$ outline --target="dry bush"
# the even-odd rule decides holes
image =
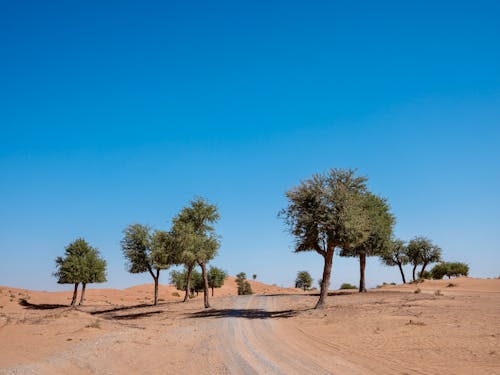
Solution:
[[[439,289],[435,291],[434,294],[436,296],[443,296],[443,295],[442,293]]]
[[[86,325],[87,328],[95,328],[100,329],[101,327],[101,323],[99,319],[96,320]]]
[[[421,289],[419,288],[418,288],[414,290],[414,293],[417,294],[421,293]]]

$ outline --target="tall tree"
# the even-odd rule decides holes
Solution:
[[[87,283],[102,282],[106,281],[105,274],[106,262],[101,258],[97,249],[92,247],[84,239],[79,238],[68,245],[65,249],[65,256],[56,258],[56,265],[57,269],[53,276],[58,277],[58,283],[63,284],[74,284],[73,296],[72,297],[71,306],[75,306],[76,302],[79,284],[82,283],[83,287],[80,304],[84,303],[85,287]]]
[[[392,239],[390,245],[385,252],[384,251],[380,256],[383,263],[388,266],[398,266],[400,271],[403,283],[407,283],[403,269],[404,265],[408,264],[409,261],[407,253],[407,248],[403,240],[397,239]]]
[[[223,285],[225,280],[227,276],[227,273],[223,270],[219,268],[212,266],[210,266],[208,270],[207,276],[208,280],[208,286],[211,288],[212,292],[212,296],[214,296],[214,288],[219,288]]]
[[[148,272],[152,277],[154,281],[154,305],[158,305],[158,288],[160,273],[161,269],[166,269],[177,262],[177,256],[171,234],[168,232],[156,230],[152,232],[148,226],[138,224],[134,224],[127,227],[124,231],[124,236],[121,241],[121,245],[123,253],[127,261],[127,268],[130,273],[141,273]]]
[[[422,276],[428,264],[437,262],[441,261],[441,249],[436,245],[429,239],[422,236],[418,236],[413,239],[409,241],[408,245],[407,250],[408,257],[410,262],[413,266],[412,272],[413,280],[416,280],[416,269],[418,265],[423,265],[420,273]]]
[[[363,204],[365,212],[368,216],[369,230],[369,235],[364,242],[352,247],[342,249],[340,255],[350,257],[359,257],[360,273],[359,292],[366,292],[365,279],[366,256],[377,256],[381,254],[389,248],[393,225],[395,221],[394,216],[390,213],[390,209],[386,200],[368,192],[363,196]]]
[[[313,280],[309,272],[307,271],[299,271],[296,278],[295,283],[295,287],[303,289],[305,291],[311,287]]]
[[[209,290],[206,263],[216,256],[219,246],[219,240],[215,232],[214,224],[219,220],[219,214],[216,206],[208,203],[204,198],[196,198],[190,202],[190,206],[183,208],[176,218],[174,218],[174,228],[179,225],[184,226],[183,231],[186,235],[189,244],[188,248],[192,249],[195,261],[201,268],[204,285],[204,304],[205,308],[210,308],[208,290]]]
[[[281,215],[290,229],[291,234],[296,238],[295,252],[314,251],[323,256],[324,262],[320,296],[315,308],[324,308],[329,285],[334,252],[336,248],[345,249],[355,247],[362,243],[368,238],[370,231],[369,219],[365,212],[363,198],[367,190],[365,177],[356,176],[354,170],[333,169],[324,175],[316,174],[311,179],[304,181],[286,193],[289,203],[287,208],[281,211]]]

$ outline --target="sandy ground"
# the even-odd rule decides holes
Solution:
[[[203,309],[201,295],[183,304],[172,286],[162,286],[160,290],[161,303],[151,307],[152,285],[143,285],[123,290],[103,289],[89,290],[86,304],[78,309],[68,308],[71,292],[38,292],[0,286],[0,374],[85,374],[89,373],[110,374],[134,373],[289,374],[500,374],[500,279],[489,280],[466,278],[426,282],[416,285],[385,286],[360,295],[356,292],[331,292],[326,310],[312,310],[317,297],[311,293],[305,294],[296,289],[284,289],[252,281],[255,296],[237,296],[233,277],[211,299],[212,309]]]

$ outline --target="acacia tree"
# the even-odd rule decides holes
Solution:
[[[154,281],[154,305],[158,305],[158,288],[160,272],[162,269],[166,269],[177,262],[177,256],[171,233],[157,230],[153,231],[147,226],[139,224],[134,224],[127,227],[124,231],[124,236],[121,242],[122,251],[127,261],[127,268],[130,273],[141,273],[148,272],[152,277]]]
[[[408,242],[407,253],[410,262],[413,266],[412,272],[413,280],[416,280],[416,269],[418,265],[422,265],[422,268],[419,274],[423,275],[426,267],[428,264],[437,262],[441,261],[441,249],[437,245],[433,244],[431,240],[422,236],[418,236]]]
[[[218,288],[222,287],[227,276],[227,273],[223,270],[219,268],[212,266],[211,265],[207,272],[208,286],[211,288],[212,292],[212,296],[214,296],[214,288]]]
[[[342,249],[340,255],[348,257],[359,257],[360,273],[359,292],[366,292],[365,279],[366,256],[377,256],[386,251],[389,246],[393,226],[395,221],[394,216],[390,213],[390,209],[386,200],[368,192],[363,197],[363,204],[365,212],[368,216],[369,230],[369,235],[364,242],[360,243],[356,246]]]
[[[299,271],[296,278],[295,283],[295,287],[303,289],[305,291],[311,287],[313,280],[309,272],[307,271]]]
[[[365,212],[363,198],[367,190],[365,177],[356,176],[354,170],[333,169],[324,175],[317,174],[288,191],[286,195],[289,201],[288,207],[280,212],[296,241],[295,252],[314,251],[321,255],[324,259],[324,265],[321,286],[320,296],[315,308],[323,308],[328,291],[334,252],[336,248],[345,249],[355,247],[362,243],[368,238],[370,231],[369,219]]]
[[[58,283],[63,284],[74,284],[74,289],[71,304],[73,307],[76,303],[78,287],[81,282],[83,286],[80,304],[84,302],[85,288],[87,283],[102,282],[106,281],[105,271],[106,269],[106,262],[101,258],[97,249],[92,247],[84,239],[80,238],[68,245],[65,249],[65,253],[64,257],[56,257],[56,265],[57,269],[53,275],[58,278]]]
[[[392,239],[390,244],[388,248],[380,256],[381,260],[385,265],[390,266],[398,266],[400,271],[403,283],[405,284],[406,280],[405,275],[403,269],[403,265],[407,265],[409,261],[407,253],[407,248],[403,240],[397,239]]]
[[[216,206],[209,203],[202,198],[196,198],[190,202],[190,206],[183,208],[174,220],[174,232],[180,233],[180,242],[185,249],[182,253],[184,258],[194,261],[201,268],[204,285],[204,304],[205,308],[210,308],[208,292],[209,287],[206,266],[207,262],[214,258],[220,245],[213,225],[218,221],[219,217],[218,211]],[[187,276],[187,283],[189,283],[189,276]]]

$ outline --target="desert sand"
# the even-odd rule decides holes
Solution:
[[[216,290],[209,309],[202,308],[202,295],[183,304],[172,286],[161,285],[159,306],[151,306],[153,285],[142,285],[122,290],[89,288],[85,305],[74,309],[68,307],[72,292],[50,292],[30,291],[4,286],[0,287],[0,374],[90,374],[155,373],[265,374],[500,374],[500,279],[462,278],[393,286],[389,285],[361,294],[351,291],[332,291],[325,310],[313,310],[318,295],[296,289],[285,289],[250,280],[255,295],[237,297],[235,280],[231,276],[222,288]]]

